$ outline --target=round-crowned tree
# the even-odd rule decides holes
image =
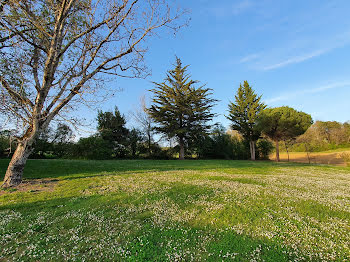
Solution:
[[[258,125],[261,132],[275,142],[276,150],[276,161],[280,161],[279,152],[279,142],[283,140],[294,139],[298,136],[304,134],[308,128],[312,125],[313,121],[311,115],[294,109],[290,107],[286,106],[281,106],[283,107],[269,108],[265,109],[260,116],[258,120]]]

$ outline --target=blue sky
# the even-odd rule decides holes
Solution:
[[[222,0],[218,1],[204,0],[189,1],[181,0],[177,4],[191,10],[189,26],[185,28],[175,37],[163,33],[149,42],[149,52],[146,57],[147,64],[152,71],[152,75],[145,80],[116,79],[113,85],[123,90],[101,106],[102,110],[112,110],[116,104],[127,117],[138,105],[139,98],[144,95],[150,99],[151,95],[147,90],[153,88],[152,81],[160,82],[164,79],[166,71],[172,67],[176,55],[181,58],[184,64],[190,64],[189,71],[193,79],[198,80],[214,90],[214,98],[220,100],[214,110],[219,115],[213,120],[229,127],[229,122],[225,117],[229,101],[233,100],[240,83],[247,80],[270,107],[287,105],[311,114],[314,120],[334,120],[342,122],[350,120],[350,14],[350,0],[285,0],[281,1],[271,0]],[[91,122],[96,116],[96,112],[86,110],[84,114]]]

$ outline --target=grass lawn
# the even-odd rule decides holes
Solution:
[[[0,190],[0,261],[50,261],[54,260],[85,261],[286,261],[350,261],[350,168],[285,163],[213,160],[209,161],[153,161],[149,160],[109,161],[29,160],[25,170],[25,182],[15,190]],[[0,159],[0,174],[4,174],[8,161]]]

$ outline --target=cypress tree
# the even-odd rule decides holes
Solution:
[[[235,96],[235,102],[230,102],[229,107],[229,114],[227,117],[231,122],[231,128],[238,131],[249,143],[250,150],[251,156],[251,160],[255,160],[255,144],[261,134],[257,122],[259,116],[262,111],[266,106],[261,100],[261,96],[258,96],[248,83],[247,81],[244,81],[243,86],[241,84]]]
[[[217,100],[210,98],[211,93],[211,89],[201,86],[197,88],[194,85],[199,81],[194,81],[187,72],[188,66],[183,66],[180,59],[176,57],[176,64],[174,69],[168,71],[166,79],[161,83],[154,82],[155,88],[151,90],[154,96],[152,102],[153,103],[148,110],[148,113],[158,126],[154,127],[157,131],[166,135],[170,138],[176,137],[180,148],[179,158],[184,160],[185,152],[185,144],[191,139],[207,132],[211,126],[207,123],[215,116],[210,112],[212,108]]]

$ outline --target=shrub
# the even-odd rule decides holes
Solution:
[[[256,146],[257,148],[257,157],[258,159],[262,159],[266,160],[269,159],[269,155],[273,152],[274,148],[273,143],[272,145],[271,141],[264,139],[259,139],[257,142]]]
[[[6,151],[9,146],[9,140],[5,137],[4,136],[0,136],[0,158],[3,158],[7,156]]]
[[[202,138],[200,142],[198,147],[197,154],[199,158],[210,159],[248,159],[250,155],[249,150],[249,144],[235,136],[226,133],[223,127],[220,126],[213,129],[211,135]]]
[[[340,157],[348,164],[346,165],[350,165],[350,153],[348,152],[342,152],[340,155]]]
[[[158,145],[159,144],[154,143],[151,147],[152,152],[150,157],[151,159],[155,159],[164,160],[172,159],[175,157],[173,157],[175,149],[173,148],[163,148]],[[178,152],[177,150],[176,152]]]
[[[13,153],[17,146],[17,144],[15,140],[12,140],[11,143],[11,151],[10,148],[10,139],[9,135],[5,134],[7,133],[5,131],[3,135],[0,131],[0,158],[7,158],[12,157]]]
[[[110,159],[112,156],[112,149],[109,143],[105,140],[98,136],[92,136],[90,137],[85,138],[81,138],[78,142],[74,147],[73,155],[78,158],[89,159],[98,159],[96,160],[105,159]]]

